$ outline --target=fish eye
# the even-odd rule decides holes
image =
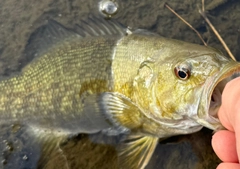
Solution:
[[[187,80],[190,76],[190,70],[187,68],[178,66],[174,68],[175,75],[180,79],[183,80]]]

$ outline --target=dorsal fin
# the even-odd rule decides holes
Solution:
[[[67,38],[81,37],[78,34],[64,27],[64,26],[57,22],[53,20],[49,20],[47,24],[40,27],[33,32],[28,40],[28,42],[25,48],[24,53],[23,59],[22,59],[18,62],[21,63],[20,68],[24,67],[26,63],[28,63],[39,56],[40,56],[46,51],[50,48],[58,43],[64,42],[63,41]]]
[[[31,35],[26,46],[23,59],[18,62],[22,64],[18,67],[21,69],[24,65],[24,64],[29,62],[35,58],[42,55],[46,51],[53,46],[64,42],[68,40],[72,40],[77,38],[80,40],[88,37],[92,37],[110,35],[118,35],[122,36],[122,35],[126,34],[126,29],[120,24],[115,21],[111,20],[106,20],[102,18],[93,17],[89,17],[88,19],[80,21],[80,24],[75,25],[72,29],[65,27],[56,21],[50,19],[47,24],[40,27],[35,31]]]
[[[76,32],[84,37],[87,36],[96,36],[113,35],[122,35],[126,34],[126,27],[125,27],[119,23],[113,20],[108,20],[101,18],[94,17],[90,17],[86,20],[82,20],[79,25],[78,23],[75,27]]]

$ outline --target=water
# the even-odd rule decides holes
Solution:
[[[95,0],[58,0],[41,0],[37,1],[33,0],[0,0],[0,28],[1,32],[0,37],[0,73],[1,77],[8,76],[17,72],[32,59],[22,55],[28,39],[33,31],[40,26],[46,23],[47,19],[51,18],[58,21],[67,27],[71,27],[81,19],[87,17],[90,12],[96,15],[102,16],[99,11],[99,1]],[[125,25],[135,28],[143,28],[157,33],[166,37],[173,38],[195,43],[202,44],[197,35],[168,10],[164,6],[165,1],[155,0],[150,0],[146,1],[142,0],[115,0],[119,4],[117,14],[112,17]],[[169,169],[173,168],[186,169],[201,169],[206,168],[211,169],[215,168],[220,161],[211,149],[211,131],[205,129],[197,133],[190,135],[171,138],[158,145],[147,168],[149,169],[154,168]],[[117,155],[114,146],[93,143],[89,140],[87,135],[79,135],[61,146],[68,162],[68,166],[63,161],[59,161],[58,153],[51,154],[48,158],[48,163],[46,169],[64,169],[68,167],[74,169],[102,169],[111,169],[116,168],[117,160]],[[208,16],[229,46],[235,56],[240,60],[240,48],[239,50],[240,37],[239,33],[240,29],[240,1],[234,0],[207,0],[206,7],[209,11]],[[186,1],[176,0],[167,0],[168,4],[180,14],[200,32],[209,45],[224,51],[221,45],[212,32],[198,13],[198,8],[201,8],[201,0],[190,0]],[[31,160],[31,157],[22,156],[27,160]]]

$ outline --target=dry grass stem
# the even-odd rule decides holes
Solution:
[[[235,57],[234,56],[224,41],[218,32],[207,17],[205,13],[204,4],[204,0],[202,0],[202,10],[199,10],[199,12],[204,19],[210,27],[221,43],[227,52],[230,57],[235,61],[236,61]]]
[[[184,19],[178,14],[177,14],[166,2],[164,6],[167,8],[173,13],[181,20],[193,30],[198,36],[201,40],[206,47],[207,45],[207,44],[203,39],[202,37],[196,29]]]

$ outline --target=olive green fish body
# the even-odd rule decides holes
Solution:
[[[26,52],[30,55],[37,55],[30,64],[23,68],[22,72],[15,76],[0,82],[0,124],[6,124],[7,128],[0,130],[0,138],[6,141],[0,145],[3,154],[13,154],[7,158],[3,155],[0,159],[8,162],[1,168],[11,168],[15,166],[23,167],[31,165],[13,158],[25,152],[31,154],[33,150],[36,154],[30,164],[39,164],[42,169],[47,161],[46,155],[54,151],[59,152],[63,159],[66,160],[59,145],[70,136],[82,133],[92,134],[101,132],[107,135],[118,135],[123,134],[125,140],[118,146],[119,162],[123,168],[136,169],[145,167],[150,159],[159,139],[175,135],[192,133],[198,131],[204,126],[214,130],[222,127],[215,115],[221,103],[220,98],[223,87],[227,81],[227,77],[240,70],[240,64],[227,59],[219,52],[211,48],[170,39],[164,38],[155,34],[142,30],[131,31],[111,21],[96,21],[91,18],[88,22],[84,22],[73,31],[65,28],[54,21],[51,21],[30,39]],[[21,140],[13,143],[14,151],[3,149],[14,139]],[[26,141],[22,139],[22,135],[30,138]]]
[[[206,79],[213,73],[215,73],[227,64],[240,65],[222,56],[214,49],[207,47],[162,37],[152,33],[142,30],[137,30],[131,35],[124,37],[118,42],[113,63],[114,81],[114,91],[120,93],[125,97],[128,97],[135,105],[140,112],[138,118],[137,118],[135,113],[126,113],[128,116],[118,116],[122,124],[128,124],[128,128],[133,128],[149,135],[160,137],[160,138],[175,135],[175,132],[179,134],[185,134],[194,132],[200,130],[202,125],[196,122],[196,120],[186,113],[189,105],[192,103],[197,108],[199,100],[196,96],[198,92],[202,92],[204,81]],[[192,74],[192,81],[188,80],[190,84],[187,88],[183,87],[187,82],[177,79],[173,69],[177,65],[182,62],[191,62],[191,67],[197,69]],[[182,98],[182,92],[188,94]],[[210,69],[205,69],[204,67],[210,67]],[[134,118],[128,117],[134,115]],[[206,74],[205,77],[201,75]],[[182,106],[186,103],[185,107]],[[172,127],[175,125],[174,130]]]
[[[73,127],[77,127],[77,124],[67,124],[71,122],[76,123],[79,118],[83,118],[81,113],[83,110],[84,104],[81,96],[87,95],[93,93],[100,93],[106,91],[112,91],[113,86],[111,69],[113,48],[116,41],[110,38],[107,40],[103,36],[95,39],[88,38],[84,42],[79,38],[67,41],[54,47],[49,49],[49,51],[35,60],[31,64],[24,68],[23,72],[19,75],[10,79],[0,82],[0,89],[1,94],[0,99],[0,112],[3,116],[3,120],[12,119],[28,121],[30,123],[42,123],[41,125],[64,128]],[[67,117],[69,113],[72,117]]]

